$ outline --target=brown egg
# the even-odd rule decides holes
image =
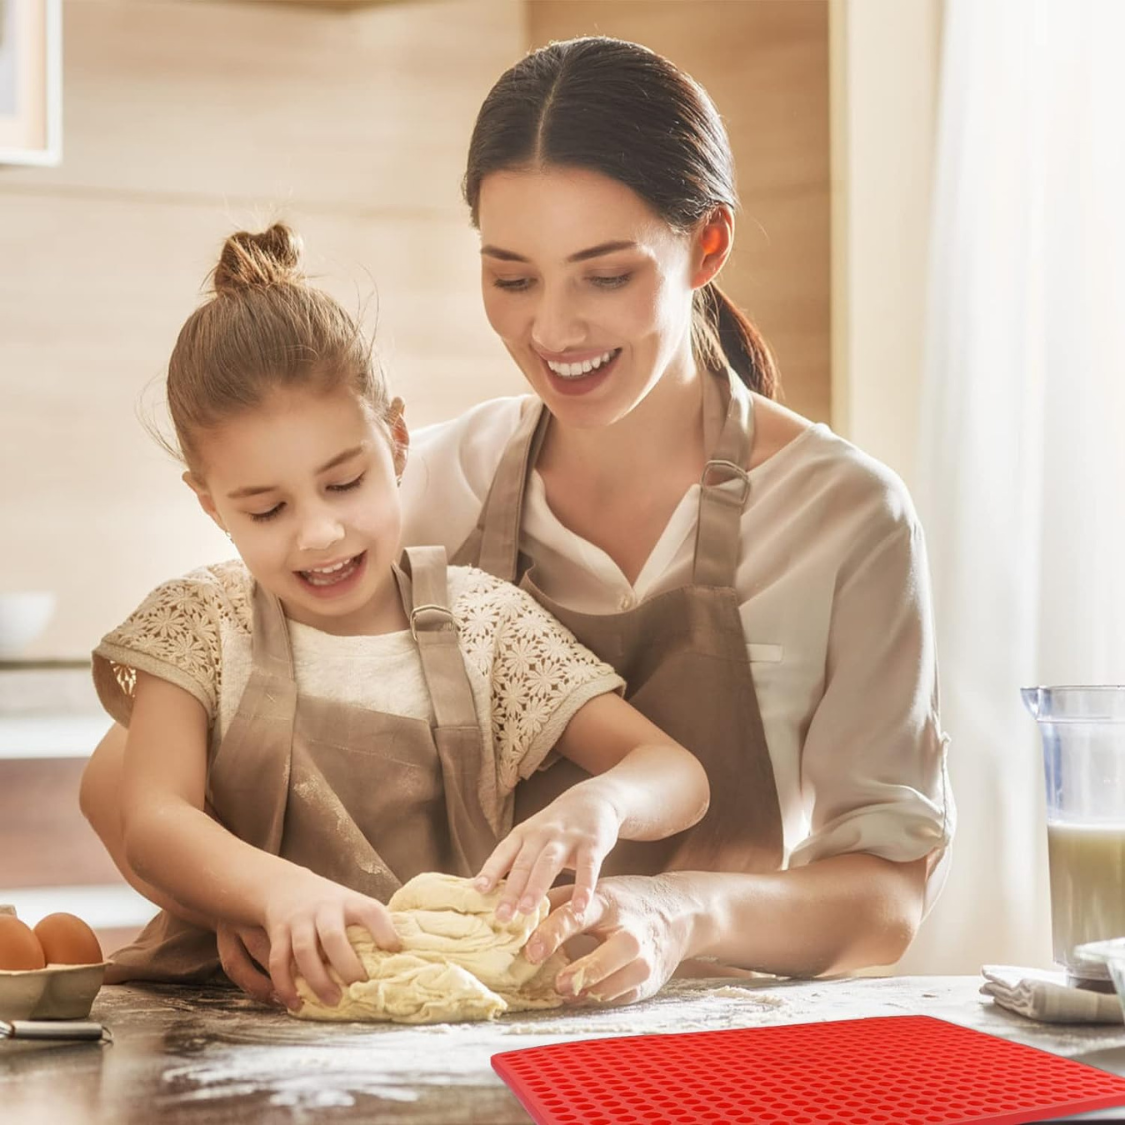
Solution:
[[[20,971],[41,969],[45,967],[45,955],[40,943],[34,932],[23,922],[11,915],[0,915],[0,970]]]
[[[65,965],[96,964],[103,961],[103,954],[97,938],[91,928],[78,917],[67,913],[55,913],[42,919],[35,928],[34,933],[42,947],[48,965],[54,964]]]

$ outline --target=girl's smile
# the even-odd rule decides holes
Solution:
[[[401,516],[396,478],[399,469],[387,430],[349,387],[323,392],[305,389],[278,390],[259,406],[241,412],[200,435],[201,481],[194,473],[186,476],[208,514],[227,531],[255,580],[280,598],[289,618],[333,634],[360,634],[396,631],[406,626],[392,567],[400,552]]]

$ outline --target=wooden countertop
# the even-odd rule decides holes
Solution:
[[[215,1125],[379,1122],[388,1125],[523,1125],[531,1119],[490,1067],[491,1054],[565,1040],[628,1034],[719,1029],[882,1015],[928,1014],[1078,1059],[1125,1075],[1125,1026],[1067,1026],[1036,1024],[1006,1012],[978,993],[977,977],[913,977],[801,982],[735,979],[674,981],[653,1000],[622,1009],[573,1009],[513,1017],[492,1023],[417,1027],[308,1023],[259,1007],[233,990],[121,986],[102,989],[92,1015],[112,1028],[116,1042],[110,1046],[0,1042],[0,1118],[15,1125]],[[1072,1120],[1122,1120],[1121,1111],[1103,1111]]]

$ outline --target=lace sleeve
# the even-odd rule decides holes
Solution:
[[[229,611],[223,589],[217,581],[204,581],[187,577],[158,586],[124,623],[105,636],[93,653],[93,677],[102,704],[115,720],[127,726],[131,716],[137,672],[142,671],[177,685],[200,700],[212,720],[217,712],[221,671],[220,621]]]
[[[491,725],[501,787],[511,791],[519,780],[552,763],[550,752],[573,715],[588,701],[607,692],[624,690],[624,681],[526,593],[483,572],[475,571],[457,606],[465,655],[485,675],[491,686]]]

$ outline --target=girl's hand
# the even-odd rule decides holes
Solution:
[[[584,791],[581,783],[563,794],[544,809],[515,827],[497,847],[482,867],[475,883],[477,889],[486,893],[494,888],[507,873],[507,882],[495,913],[500,922],[507,922],[517,912],[527,914],[534,910],[563,869],[575,870],[575,886],[558,889],[569,898],[575,915],[580,917],[589,904],[605,857],[617,842],[620,818],[612,804],[603,797]]]
[[[262,923],[269,943],[269,970],[276,994],[292,1010],[301,1005],[293,977],[293,963],[322,1003],[333,1007],[341,998],[340,990],[327,973],[326,964],[331,965],[346,984],[366,980],[367,976],[345,933],[348,924],[364,925],[378,946],[390,950],[400,950],[401,944],[387,908],[377,900],[309,872],[300,877],[286,877],[268,891]]]
[[[269,961],[269,940],[264,930],[259,927],[244,927],[220,921],[215,927],[216,940],[221,966],[227,977],[247,995],[263,1004],[276,1007],[281,1003],[274,991],[274,985],[267,972]]]
[[[549,892],[553,912],[535,930],[525,948],[525,956],[533,963],[541,963],[571,937],[586,932],[601,942],[594,950],[569,965],[557,976],[556,987],[561,994],[624,1005],[652,996],[667,982],[688,952],[689,937],[684,919],[690,916],[691,905],[667,876],[621,876],[605,878],[598,884],[585,920],[575,918],[562,887]]]

